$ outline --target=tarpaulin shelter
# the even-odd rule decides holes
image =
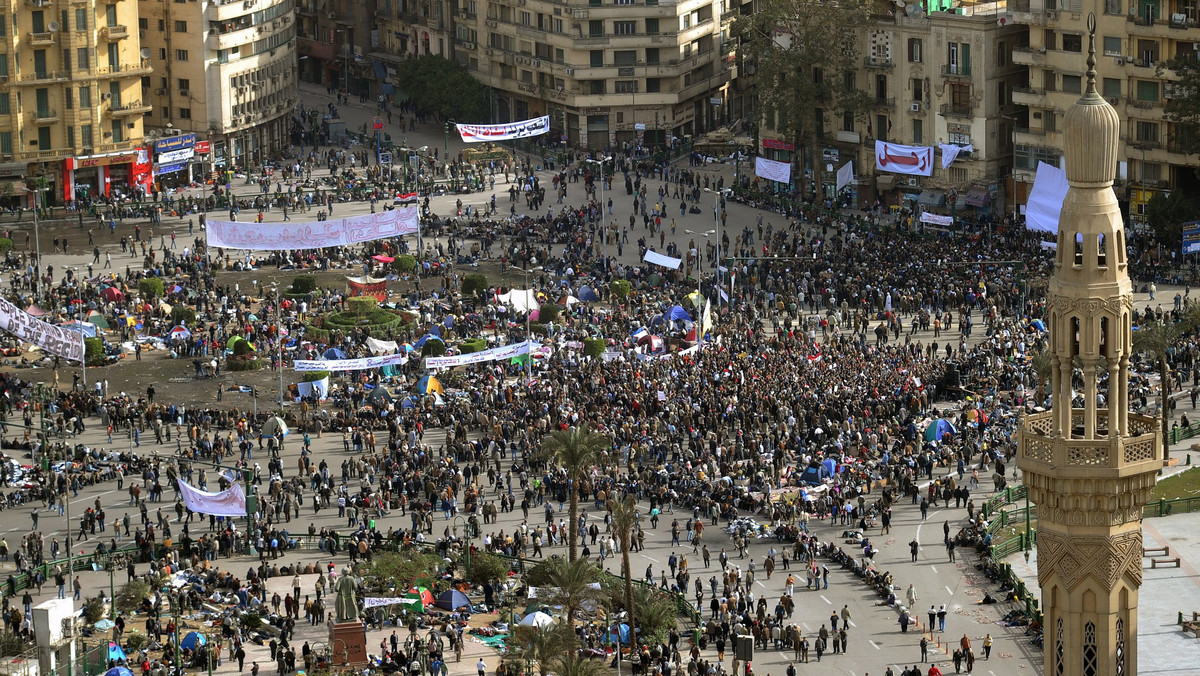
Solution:
[[[538,307],[540,303],[536,291],[532,289],[524,290],[518,290],[514,289],[507,293],[498,295],[497,300],[501,303],[510,307],[518,313],[525,312]]]
[[[439,595],[434,605],[445,610],[451,611],[464,606],[470,606],[470,600],[463,592],[451,589],[446,591]]]
[[[97,337],[98,327],[91,323],[74,320],[60,324],[63,328],[80,333],[87,337]]]
[[[383,263],[391,263],[395,260],[393,257],[384,255],[376,255],[372,257],[372,260]]]
[[[328,348],[322,355],[323,359],[330,360],[337,360],[346,359],[346,355],[343,350],[336,348]]]
[[[552,616],[544,612],[536,611],[525,616],[519,623],[522,626],[530,626],[541,627],[551,624],[555,621]]]
[[[180,326],[176,326],[169,331],[169,338],[175,340],[183,340],[191,337],[191,332],[186,327]]]
[[[584,286],[579,289],[578,296],[578,300],[586,302],[595,301],[599,301],[600,299],[599,295],[589,286]]]
[[[183,648],[189,650],[194,650],[199,647],[206,645],[207,641],[206,637],[202,634],[194,631],[185,635],[180,645]]]
[[[924,437],[926,441],[941,441],[944,436],[948,434],[953,435],[958,433],[957,429],[949,420],[943,419],[938,419],[931,422],[925,431]]]
[[[288,436],[289,428],[283,419],[277,416],[273,416],[266,421],[263,426],[261,432],[261,436],[275,436],[280,433],[284,436]]]
[[[438,379],[431,375],[424,375],[418,382],[416,386],[417,393],[426,394],[433,392],[444,394],[444,388]]]

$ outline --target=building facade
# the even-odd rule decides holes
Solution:
[[[1024,81],[1023,69],[1011,60],[1012,51],[1021,41],[1022,29],[1000,19],[1004,8],[995,4],[969,5],[927,13],[921,4],[899,5],[879,2],[870,24],[863,30],[860,65],[847,75],[848,85],[869,95],[870,110],[860,114],[833,110],[825,112],[821,161],[828,170],[853,160],[857,181],[850,189],[855,204],[878,199],[885,204],[914,206],[953,215],[1002,210],[1007,199],[1006,183],[1011,174],[1013,116],[1017,109],[1011,97],[1014,88]],[[931,177],[908,176],[876,170],[875,141],[927,147],[953,143],[964,149],[948,167],[943,168],[939,149]],[[760,152],[776,160],[792,160],[795,146],[772,128],[765,120],[760,131]],[[825,171],[824,194],[834,194],[833,171]]]
[[[291,144],[292,111],[297,103],[297,32],[294,0],[168,1],[143,0],[138,3],[140,33],[155,70],[142,79],[142,98],[150,107],[146,118],[157,178],[165,185],[184,183],[210,171],[260,165]],[[186,143],[168,138],[179,135]]]
[[[381,22],[377,22],[374,0],[359,2],[348,0],[296,0],[300,79],[328,87],[333,86],[356,95],[368,92],[375,73],[363,55],[377,49],[382,36],[387,32]]]
[[[116,192],[131,194],[150,185],[150,166],[143,142],[142,116],[147,110],[139,80],[151,71],[134,29],[137,7],[129,3],[102,3],[91,0],[28,0],[0,3],[0,188],[10,201],[25,191],[21,178],[36,177],[45,190],[44,202],[52,203]]]
[[[1027,415],[1018,434],[1018,466],[1022,469],[1030,500],[1037,504],[1037,567],[1045,613],[1045,675],[1133,676],[1138,673],[1138,598],[1143,572],[1142,510],[1164,461],[1158,420],[1129,412],[1129,385],[1132,344],[1133,289],[1127,270],[1124,224],[1112,184],[1120,155],[1122,123],[1119,112],[1100,95],[1096,52],[1090,50],[1079,99],[1064,113],[1061,132],[1068,189],[1058,226],[1056,258],[1047,296],[1053,395],[1051,411]]]
[[[1127,205],[1131,223],[1145,223],[1145,206],[1153,196],[1167,189],[1200,190],[1195,174],[1196,162],[1178,143],[1175,127],[1164,119],[1164,103],[1172,96],[1173,71],[1159,69],[1161,63],[1180,54],[1194,55],[1200,47],[1197,4],[1190,0],[1106,0],[1096,6],[1098,53],[1096,68],[1100,93],[1119,111],[1121,122],[1121,139],[1116,184],[1118,199]],[[1012,20],[1027,27],[1029,40],[1014,53],[1014,60],[1028,69],[1028,82],[1015,93],[1014,100],[1028,108],[1015,134],[1015,172],[1019,181],[1031,186],[1038,162],[1062,166],[1065,140],[1062,128],[1063,113],[1080,93],[1082,77],[1081,51],[1086,43],[1086,9],[1076,0],[1017,0],[1009,3]]]

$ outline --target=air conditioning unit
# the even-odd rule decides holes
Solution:
[[[165,88],[159,88],[154,91],[155,95],[161,96],[166,95],[167,91]]]
[[[569,67],[565,69],[566,74],[569,76],[573,76],[575,72],[574,68]]]
[[[918,102],[912,102],[910,105],[910,112],[919,112],[920,110],[920,103]]]
[[[485,23],[489,28],[496,28],[498,25],[498,21],[496,20],[489,19],[485,21]]]
[[[914,178],[908,178],[907,181],[907,185],[911,187],[916,187],[918,184],[918,179]]]
[[[180,95],[185,98],[190,97],[190,90],[180,90]]]
[[[1115,57],[1115,62],[1117,66],[1122,66],[1126,63],[1124,57]]]
[[[331,19],[336,19],[337,17],[337,13],[332,11],[328,13],[328,18]]]
[[[540,67],[541,63],[540,59],[534,59],[533,62],[533,66],[536,67]]]
[[[485,54],[489,56],[493,56],[493,49],[489,47],[485,49]]]
[[[1045,14],[1046,19],[1049,21],[1053,21],[1057,20],[1057,11],[1047,11]]]
[[[101,95],[102,100],[106,101],[110,100],[112,96],[111,92],[105,92]]]

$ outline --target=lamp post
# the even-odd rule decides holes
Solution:
[[[444,158],[447,168],[449,165],[448,140],[452,126],[456,127],[456,121],[454,118],[450,118],[445,122],[444,129],[444,147],[443,152]]]
[[[524,291],[529,292],[529,273],[541,271],[545,268],[542,266],[531,267],[526,269],[514,266],[509,266],[513,269],[524,273],[525,277]],[[532,343],[532,338],[530,331],[530,319],[532,311],[531,309],[526,312],[526,341]],[[527,379],[531,377],[532,357],[532,349],[530,353],[527,357],[525,367]]]
[[[606,178],[605,173],[605,163],[612,160],[612,156],[605,156],[598,160],[589,158],[583,160],[587,164],[594,164],[599,167],[600,179],[600,212],[602,248],[606,269],[607,267],[607,222],[605,209],[604,190],[604,186]]]
[[[722,243],[721,234],[721,225],[719,216],[720,208],[720,192],[711,188],[704,188],[705,192],[709,192],[713,194],[714,200],[713,215],[714,213],[714,227],[713,231],[716,233],[715,242],[715,255],[714,276],[718,285],[720,282],[720,272],[721,250]]]
[[[698,321],[695,322],[696,340],[697,349],[701,346],[703,341],[703,319],[702,315],[703,311],[701,304],[703,297],[701,290],[701,281],[700,266],[701,254],[698,248],[697,254],[696,275],[697,304],[696,311]],[[716,231],[711,230],[700,232],[685,229],[686,233],[699,237],[707,238],[713,236]]]
[[[40,303],[42,291],[41,272],[43,271],[40,247],[39,224],[39,215],[41,200],[41,193],[49,189],[44,186],[45,181],[44,177],[39,176],[28,182],[36,187],[26,190],[34,195],[33,214],[33,221],[35,233],[35,254],[36,258],[34,288],[35,301]]]
[[[455,533],[457,530],[457,526],[461,520],[464,529],[466,541],[465,556],[467,578],[469,579],[470,573],[471,540],[472,536],[471,526],[464,516],[459,515],[454,517],[453,521]]]
[[[282,299],[281,293],[278,286],[278,282],[272,282],[271,285],[275,295],[275,302],[278,348],[279,397],[280,409],[281,418],[284,410],[284,388],[283,377],[284,361],[283,356],[282,309],[281,305]]]

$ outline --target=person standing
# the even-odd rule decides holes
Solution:
[[[482,656],[477,663],[477,668],[478,676],[486,676],[486,670],[487,666]]]
[[[928,657],[928,642],[927,638],[923,636],[920,642],[920,646],[921,660],[922,663],[926,662]]]
[[[984,660],[990,660],[990,654],[993,642],[993,638],[991,637],[990,633],[987,633],[984,638],[983,642]]]

